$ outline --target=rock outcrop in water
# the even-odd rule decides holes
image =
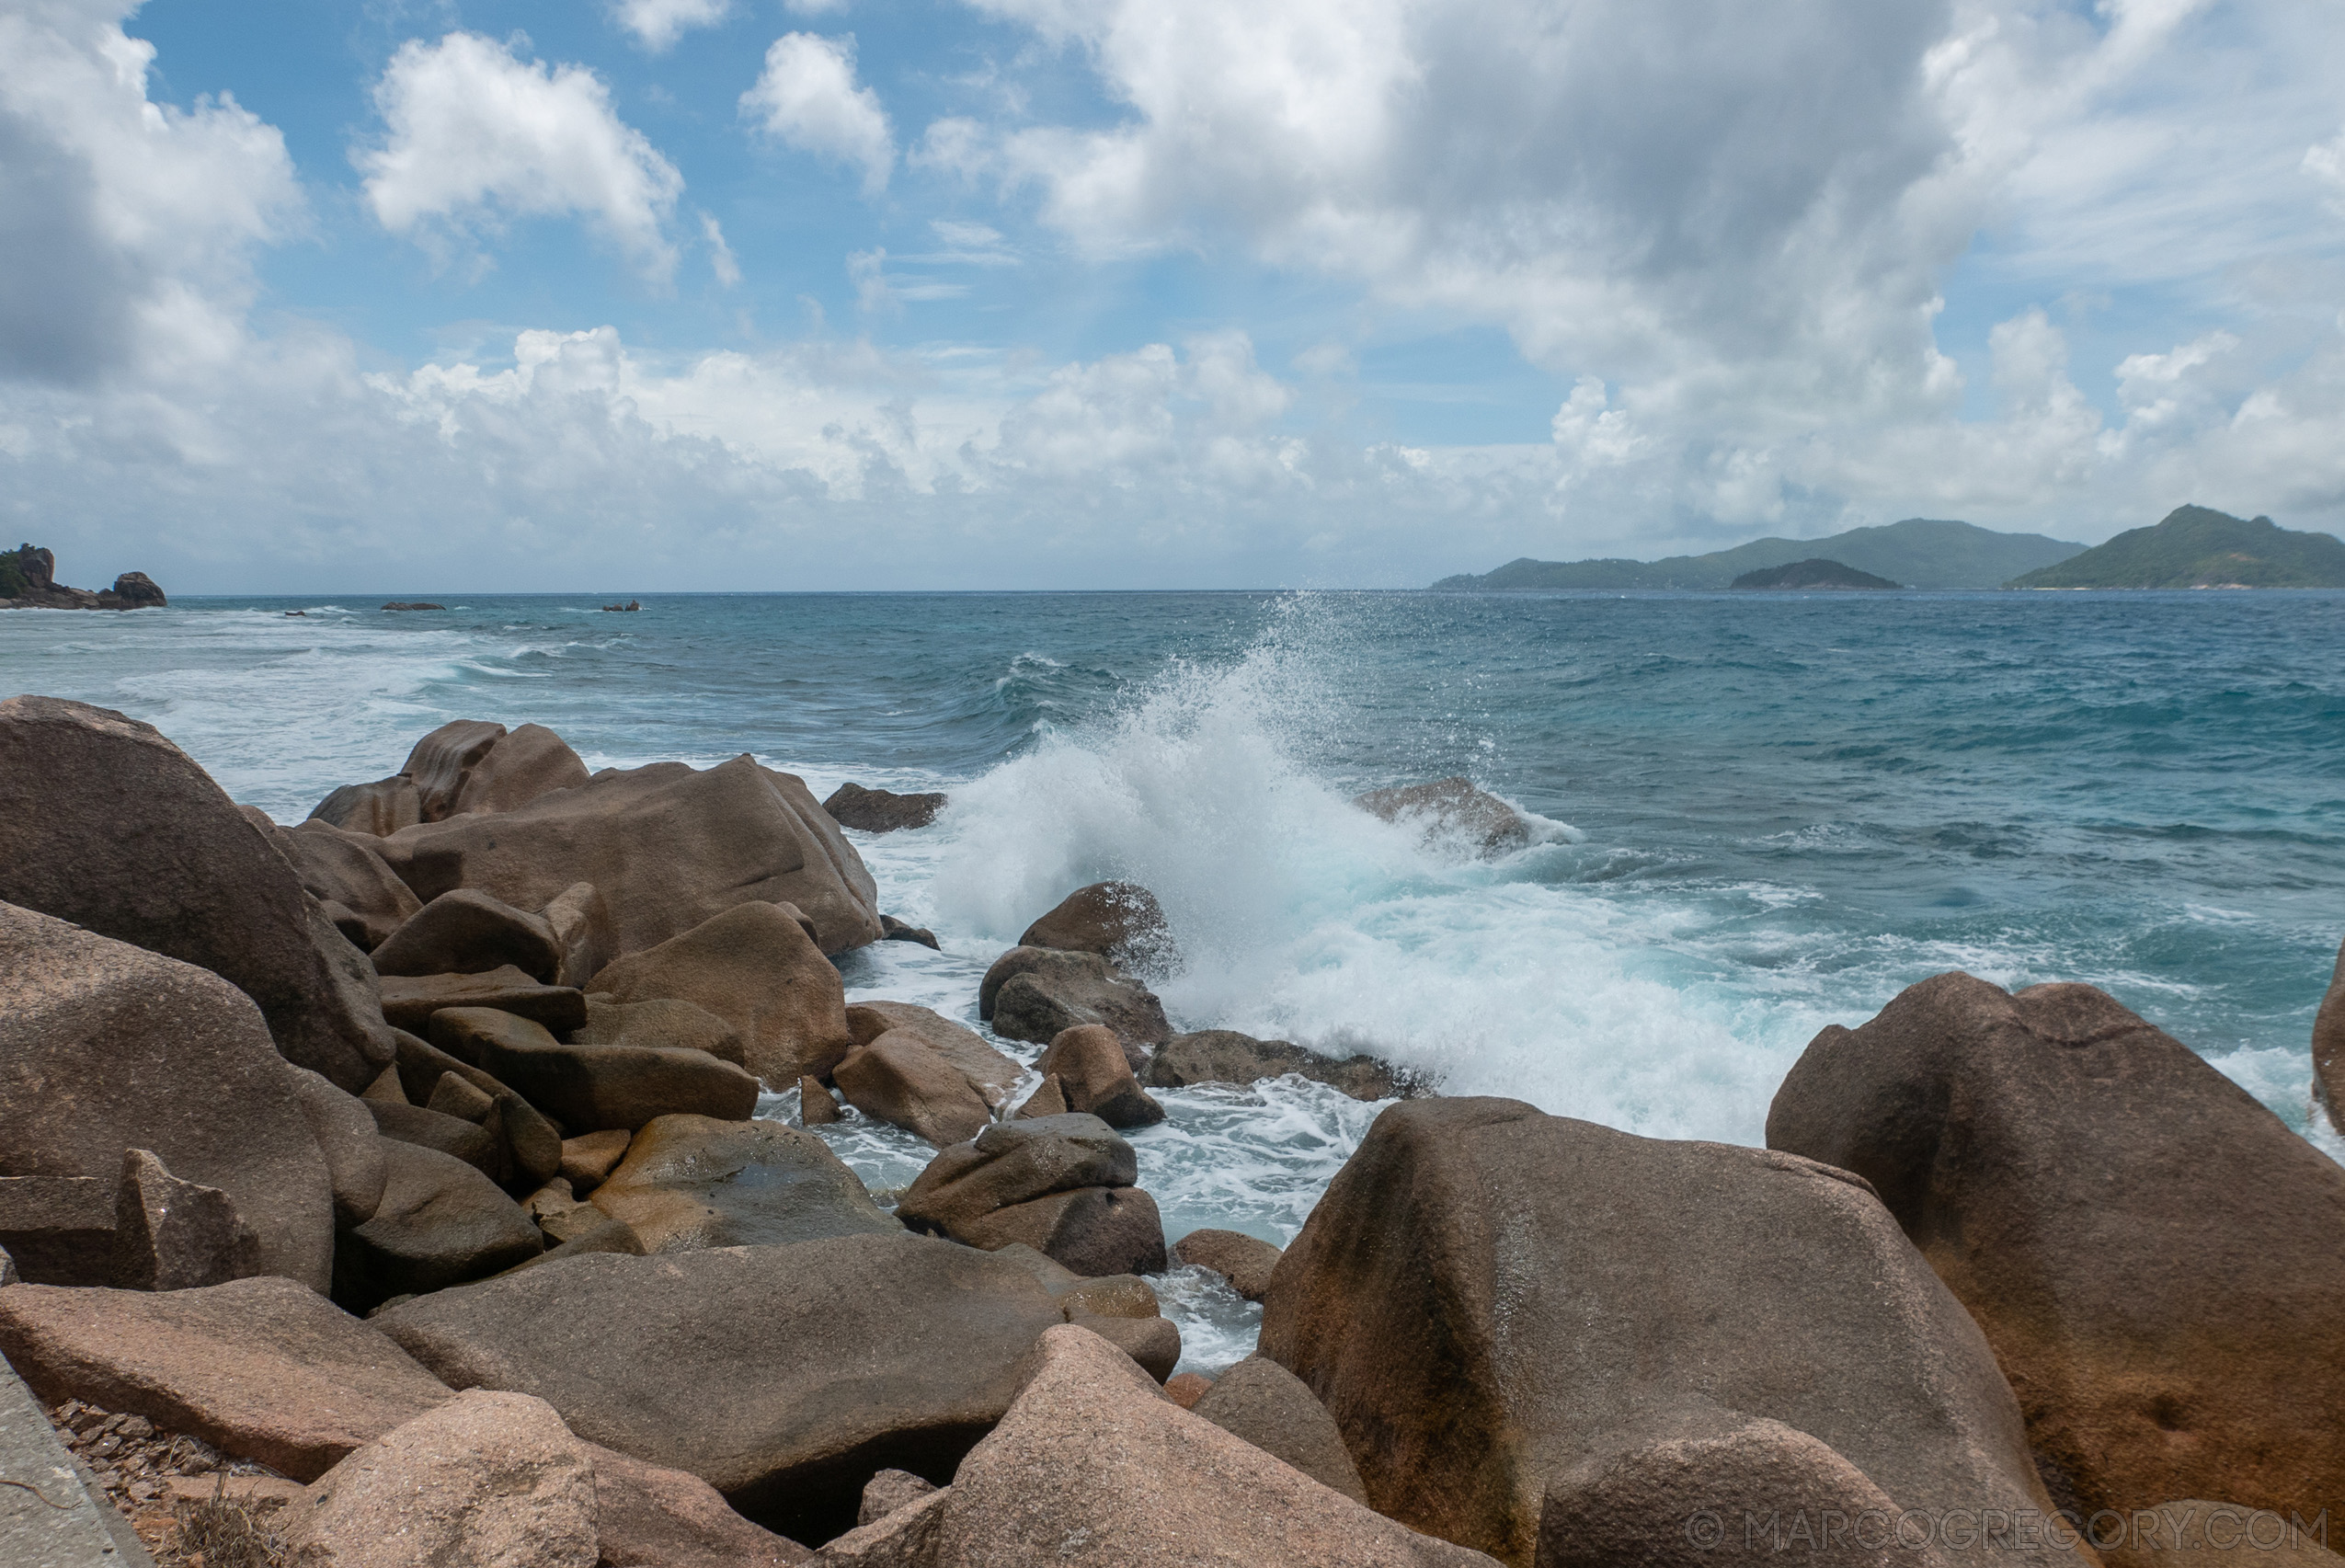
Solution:
[[[120,575],[110,589],[92,590],[72,588],[54,582],[54,552],[25,544],[14,552],[0,552],[0,610],[30,609],[132,610],[166,607],[167,601],[162,589],[143,573],[134,571]]]
[[[1353,804],[1383,820],[1416,827],[1427,842],[1454,838],[1469,845],[1475,853],[1490,858],[1521,850],[1531,842],[1531,825],[1515,807],[1459,776],[1425,783],[1371,791],[1354,798]]]

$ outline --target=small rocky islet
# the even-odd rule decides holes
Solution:
[[[424,736],[397,773],[337,790],[294,828],[237,805],[158,731],[101,708],[29,695],[0,703],[0,1560],[465,1568],[723,1568],[756,1564],[1572,1564],[1916,1561],[2179,1568],[2171,1551],[2282,1552],[2290,1568],[2328,1563],[2326,1523],[2345,1514],[2345,1171],[2184,1046],[2088,986],[2003,989],[1958,972],[1917,983],[1858,1028],[1825,1028],[1778,1090],[1763,1149],[1641,1138],[1503,1099],[1444,1097],[1378,1060],[1174,1024],[1149,983],[1184,960],[1157,900],[1128,882],[1073,889],[984,973],[972,1026],[905,1001],[847,1002],[837,956],[900,937],[848,832],[919,830],[947,803],[848,785],[827,800],[751,759],[593,772],[550,729],[463,720]],[[1156,1092],[1290,1073],[1387,1104],[1288,1248],[1222,1230],[1168,1240],[1126,1134],[1163,1118]],[[1259,1351],[1213,1378],[1187,1371],[1153,1282],[1174,1264],[1213,1271],[1263,1311]],[[1493,855],[1529,841],[1520,816],[1461,779],[1362,796],[1362,807]],[[890,1123],[936,1150],[916,1181],[875,1196],[813,1129],[841,1116]],[[2345,1098],[2345,978],[2315,1025],[2316,1082]],[[802,1126],[754,1117],[762,1091],[796,1088]]]

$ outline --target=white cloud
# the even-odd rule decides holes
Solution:
[[[737,258],[724,236],[719,222],[714,215],[704,212],[700,215],[704,236],[709,247],[711,269],[719,285],[728,289],[738,285],[742,277]]]
[[[303,205],[280,134],[223,94],[185,111],[147,98],[154,45],[124,35],[120,24],[135,5],[86,0],[0,9],[0,377],[71,383],[176,363],[212,362],[235,349],[251,290],[250,263],[256,247],[288,236]]]
[[[768,133],[791,147],[840,160],[863,170],[864,190],[874,195],[886,188],[896,156],[890,121],[875,91],[855,82],[855,44],[852,34],[836,40],[806,33],[790,33],[776,40],[769,49],[759,81],[740,98],[741,109]]]
[[[617,19],[648,52],[660,53],[672,46],[684,31],[715,25],[724,20],[730,11],[730,0],[619,0],[612,9]]]
[[[436,223],[460,227],[493,224],[509,216],[581,216],[595,224],[652,278],[665,280],[677,258],[664,229],[684,184],[681,176],[641,133],[618,119],[605,84],[584,66],[519,61],[506,46],[474,34],[455,31],[434,44],[410,40],[393,57],[372,95],[386,129],[382,145],[353,151],[370,206],[383,227],[394,233],[432,235]]]
[[[2333,187],[2335,190],[2327,198],[2331,209],[2345,217],[2345,131],[2341,131],[2334,139],[2327,143],[2315,144],[2305,152],[2301,166],[2305,172]]]

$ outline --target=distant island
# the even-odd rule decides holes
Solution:
[[[1547,591],[1573,589],[1723,589],[1749,572],[1825,558],[1877,578],[1926,589],[1999,588],[2020,576],[2086,553],[2087,546],[2035,534],[2002,533],[1957,521],[1913,519],[1887,525],[1855,529],[1825,538],[1798,541],[1770,536],[1711,554],[1643,562],[1623,559],[1596,559],[1567,563],[1518,559],[1486,574],[1452,576],[1432,585],[1436,590],[1474,592]]]
[[[2018,589],[2345,588],[2345,542],[2329,533],[2281,529],[2268,516],[2244,520],[2200,506],[2185,504],[2156,525],[2123,532],[2102,544],[2016,578],[2008,586]]]
[[[131,610],[167,605],[163,590],[142,571],[120,574],[109,590],[91,590],[69,587],[54,581],[54,552],[24,543],[16,552],[0,551],[0,610],[38,609]]]
[[[1903,585],[1831,559],[1811,558],[1779,567],[1758,568],[1734,578],[1730,587],[1734,589],[1809,590],[1894,590]]]

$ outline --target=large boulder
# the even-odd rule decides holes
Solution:
[[[0,1352],[42,1399],[53,1405],[70,1398],[202,1438],[234,1458],[257,1460],[301,1482],[313,1480],[356,1448],[449,1398],[449,1389],[383,1335],[291,1279],[265,1276],[165,1293],[21,1285],[0,1291]]]
[[[368,783],[341,785],[329,793],[314,809],[307,819],[340,830],[381,838],[421,822],[420,797],[412,780],[404,773]]]
[[[1083,1276],[1161,1272],[1167,1264],[1161,1216],[1152,1197],[1136,1187],[1137,1159],[1129,1145],[1094,1116],[1069,1114],[993,1124],[969,1142],[944,1150],[899,1199],[896,1217],[905,1224],[989,1251],[1023,1244]]]
[[[905,794],[869,788],[851,782],[843,784],[822,802],[823,810],[842,827],[876,833],[929,826],[948,801],[943,793]]]
[[[375,852],[370,837],[312,819],[288,830],[262,818],[271,842],[293,868],[305,891],[319,901],[336,925],[356,945],[370,952],[421,909],[421,903]]]
[[[374,1217],[341,1236],[334,1253],[332,1295],[336,1302],[354,1312],[367,1312],[395,1296],[432,1291],[504,1271],[543,1253],[543,1235],[525,1211],[484,1173],[453,1155],[408,1143],[385,1140],[387,1180]]]
[[[177,1178],[150,1150],[132,1149],[125,1152],[116,1194],[110,1284],[129,1289],[165,1291],[213,1285],[259,1273],[257,1238],[240,1217],[233,1200],[219,1189]]]
[[[833,1543],[824,1560],[867,1568],[977,1568],[1049,1562],[1081,1568],[1197,1568],[1204,1564],[1273,1564],[1290,1568],[1489,1568],[1490,1558],[1395,1524],[1170,1401],[1117,1350],[1083,1328],[1065,1325],[1044,1334],[1038,1367],[998,1426],[964,1459],[949,1488],[922,1497]]]
[[[1459,775],[1436,781],[1377,790],[1358,795],[1352,804],[1386,821],[1414,827],[1428,842],[1457,841],[1479,856],[1493,857],[1520,850],[1531,842],[1530,824],[1516,808]]]
[[[2031,1465],[2019,1411],[1977,1327],[1908,1244],[1870,1189],[1842,1173],[1775,1151],[1641,1139],[1502,1099],[1405,1100],[1381,1114],[1280,1261],[1264,1310],[1260,1348],[1307,1383],[1333,1416],[1379,1512],[1519,1565],[1531,1562],[1549,1484],[1581,1466],[1641,1445],[1640,1425],[1676,1411],[1727,1412],[1782,1423],[1826,1444],[1904,1509],[2051,1509]],[[2064,1548],[1983,1548],[1993,1562],[2077,1567]]]
[[[335,927],[272,843],[190,759],[152,727],[109,710],[48,698],[21,695],[0,703],[0,899],[75,923],[92,932],[213,971],[257,1002],[281,1055],[355,1092],[379,1074],[393,1050],[367,959]]]
[[[422,977],[453,973],[481,974],[511,966],[541,984],[555,982],[566,953],[549,922],[541,915],[519,910],[476,889],[458,888],[440,894],[384,938],[373,951],[372,962],[380,976]]]
[[[790,903],[810,918],[822,951],[833,954],[880,939],[875,887],[856,853],[796,778],[761,769],[747,755],[703,772],[675,762],[603,773],[582,784],[493,814],[470,813],[403,830],[383,841],[385,860],[426,900],[456,886],[479,888],[520,909],[542,909],[571,885],[589,881],[607,899],[617,952],[634,954],[691,931],[727,909],[747,902]]]
[[[2345,1518],[2345,1172],[2191,1050],[2091,987],[2042,985],[2013,994],[1958,971],[1910,987],[1860,1029],[1825,1028],[1785,1079],[1767,1118],[1769,1144],[1851,1170],[1872,1183],[1910,1238],[1984,1330],[2019,1399],[2038,1461],[2063,1504],[2131,1511],[2191,1496]]]
[[[325,1288],[335,1240],[332,1173],[304,1112],[297,1072],[279,1055],[254,1001],[218,975],[19,908],[0,908],[0,1239],[27,1279],[53,1284],[103,1284],[112,1279],[115,1199],[128,1150],[151,1150],[174,1177],[222,1192],[256,1241],[250,1268]],[[11,1217],[21,1204],[38,1208],[68,1198],[90,1210],[88,1220],[61,1227],[31,1214]]]
[[[354,1452],[319,1480],[288,1511],[282,1527],[293,1559],[311,1568],[595,1568],[600,1555],[596,1478],[591,1450],[570,1433],[550,1405],[524,1395],[473,1390],[461,1393]]]
[[[2312,1036],[2315,1097],[2334,1129],[2345,1134],[2345,944],[2341,944],[2330,984],[2316,1013]]]
[[[855,1043],[846,1022],[843,981],[791,910],[769,902],[737,903],[697,927],[612,963],[595,977],[588,989],[623,1002],[664,1000],[688,1001],[722,1019],[740,1037],[741,1065],[771,1085],[787,1085],[802,1075],[827,1076]]]
[[[1126,881],[1104,881],[1078,889],[1031,925],[1018,941],[1021,946],[1094,953],[1124,967],[1153,971],[1172,967],[1178,959],[1168,922],[1158,898],[1146,887]]]
[[[372,1217],[386,1183],[388,1168],[375,1124],[366,1102],[334,1086],[319,1075],[293,1068],[294,1091],[311,1131],[326,1163],[337,1226],[353,1227]]]
[[[583,992],[575,988],[543,984],[518,967],[507,966],[478,974],[446,974],[409,977],[385,977],[380,985],[383,1013],[393,1028],[418,1035],[428,1035],[431,1015],[451,1007],[488,1007],[532,1019],[558,1035],[576,1030],[588,1023],[588,1009]]]
[[[741,1068],[698,1050],[649,1047],[572,1045],[559,1042],[539,1024],[493,1009],[447,1009],[431,1021],[435,1042],[509,1086],[572,1134],[615,1128],[634,1131],[658,1116],[685,1113],[731,1121],[746,1121],[756,1108],[758,1081]]]
[[[991,1122],[988,1104],[965,1077],[909,1030],[888,1032],[853,1048],[837,1064],[832,1076],[842,1096],[863,1113],[907,1130],[940,1148],[972,1139]]]
[[[1139,1075],[1141,1082],[1151,1088],[1182,1088],[1212,1082],[1243,1085],[1292,1073],[1335,1088],[1354,1098],[1370,1102],[1400,1096],[1409,1087],[1389,1063],[1364,1053],[1339,1059],[1283,1040],[1264,1040],[1230,1030],[1209,1030],[1176,1035],[1157,1047]]]
[[[1156,995],[1096,954],[1023,946],[1011,949],[995,961],[980,982],[979,1013],[1002,1037],[1045,1044],[1068,1028],[1098,1024],[1113,1029],[1127,1047],[1127,1059],[1137,1067],[1146,1060],[1146,1049],[1171,1037],[1172,1031]]]
[[[722,1019],[695,1003],[668,998],[636,1002],[616,1002],[598,995],[586,997],[587,1023],[567,1034],[570,1043],[586,1046],[694,1049],[737,1064],[744,1058],[738,1033]]]
[[[1221,1229],[1202,1229],[1189,1232],[1172,1246],[1172,1261],[1209,1270],[1223,1276],[1236,1294],[1245,1300],[1259,1302],[1266,1298],[1273,1275],[1282,1255],[1280,1248],[1251,1235]]]
[[[500,1146],[500,1154],[488,1172],[499,1184],[528,1191],[559,1174],[563,1158],[561,1129],[516,1092],[476,1064],[401,1031],[397,1036],[396,1076],[402,1101],[428,1108],[438,1104],[445,1114],[460,1115],[490,1131]],[[452,1104],[451,1076],[483,1094],[494,1106],[494,1116]],[[452,1032],[447,1037],[463,1044],[463,1037]]]
[[[1275,1360],[1254,1353],[1221,1373],[1191,1408],[1195,1415],[1243,1439],[1364,1506],[1368,1501],[1356,1468],[1332,1417],[1306,1386]]]
[[[882,1035],[899,1030],[910,1033],[963,1076],[991,1110],[1000,1107],[1020,1082],[1024,1071],[1021,1065],[987,1043],[981,1036],[928,1008],[915,1004],[885,1001],[869,1001],[850,1005],[845,1011],[850,1030],[857,1045],[866,1045]]]
[[[1057,1079],[1068,1111],[1092,1115],[1115,1127],[1128,1128],[1154,1125],[1166,1117],[1162,1106],[1139,1087],[1116,1033],[1104,1025],[1086,1024],[1068,1028],[1054,1037],[1035,1066],[1045,1077]]]
[[[650,1121],[633,1136],[624,1157],[593,1192],[589,1203],[635,1230],[648,1253],[752,1244],[768,1246],[864,1233],[901,1237],[905,1227],[875,1204],[864,1185],[817,1135],[771,1122],[718,1121],[701,1116],[671,1115]]]
[[[372,1322],[450,1384],[527,1392],[549,1402],[578,1435],[646,1461],[698,1474],[751,1518],[797,1540],[822,1541],[854,1524],[862,1487],[882,1468],[903,1469],[941,1482],[1015,1399],[1035,1340],[1061,1319],[1059,1305],[1017,1265],[932,1239],[860,1236],[781,1246],[732,1247],[643,1258],[606,1254],[578,1257],[389,1309]]]
[[[594,1469],[600,1555],[598,1568],[786,1568],[813,1561],[814,1553],[794,1541],[762,1528],[736,1513],[713,1486],[688,1472],[645,1462],[596,1444],[585,1443]]]

